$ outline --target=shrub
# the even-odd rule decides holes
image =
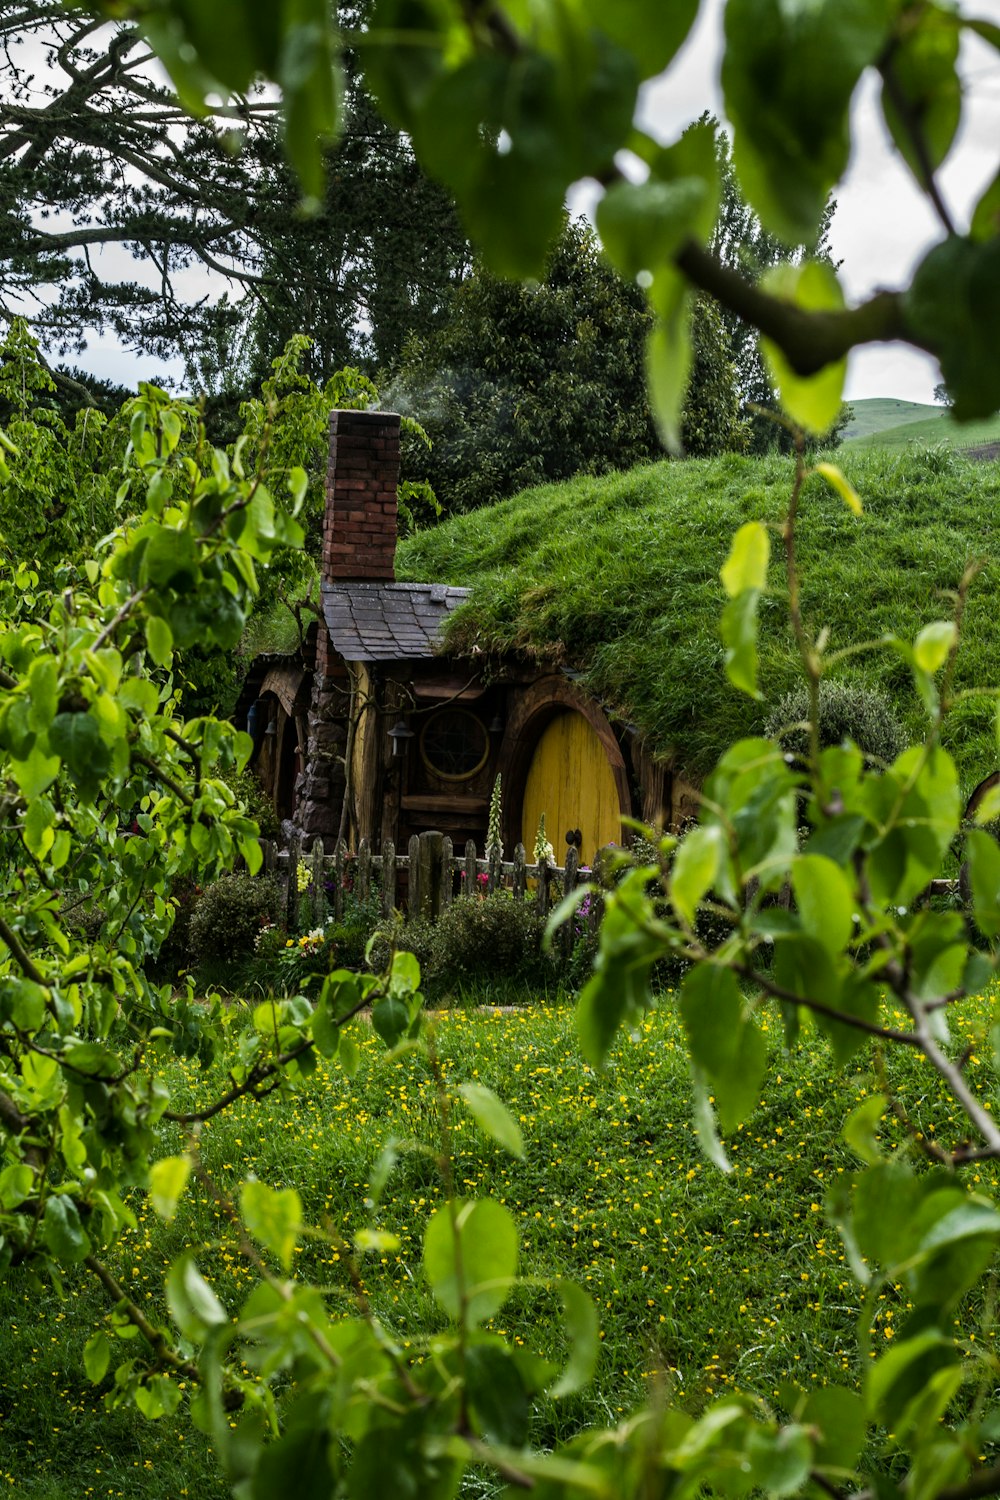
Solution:
[[[832,682],[821,682],[819,698],[819,735],[822,748],[838,745],[845,739],[851,739],[869,760],[878,763],[891,763],[907,745],[907,735],[885,695],[875,689]],[[765,736],[779,741],[788,752],[800,758],[808,754],[809,735],[801,722],[809,719],[810,707],[808,691],[802,688],[787,695],[779,702],[765,724]]]
[[[234,962],[249,959],[254,951],[255,940],[264,925],[277,919],[280,903],[279,891],[274,880],[244,875],[227,875],[207,886],[194,903],[190,921],[190,943],[192,956],[199,963]]]
[[[545,924],[532,901],[515,901],[510,893],[498,892],[480,899],[464,899],[453,902],[432,928],[429,953],[431,977],[455,983],[470,980],[494,979],[500,976],[527,984],[541,982],[552,972],[553,964],[541,951]]]

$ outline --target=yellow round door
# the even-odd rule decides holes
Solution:
[[[564,863],[568,847],[565,836],[568,830],[581,830],[580,863],[590,865],[597,850],[608,844],[622,842],[621,814],[618,793],[612,770],[601,742],[587,720],[576,711],[565,711],[550,722],[535,747],[525,787],[520,834],[530,862],[540,818],[545,814],[546,834],[560,866]]]

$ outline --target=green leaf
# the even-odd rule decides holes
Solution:
[[[149,1193],[154,1210],[162,1218],[168,1221],[174,1217],[180,1197],[184,1190],[191,1170],[191,1158],[185,1155],[162,1158],[151,1166],[149,1176]]]
[[[813,0],[807,5],[788,0],[729,0],[725,12],[726,45],[721,73],[726,113],[734,128],[734,159],[741,185],[766,226],[790,245],[813,244],[830,193],[846,170],[850,149],[849,110],[854,90],[865,68],[876,61],[887,41],[892,7],[881,0]]]
[[[609,188],[597,207],[597,225],[606,255],[620,275],[629,280],[659,272],[690,235],[709,196],[709,186],[700,177],[688,176],[672,181],[661,181],[651,177],[642,183],[618,182]]]
[[[94,1384],[98,1384],[104,1377],[109,1367],[111,1355],[111,1346],[105,1334],[99,1330],[89,1339],[84,1348],[83,1355],[84,1369],[89,1380]]]
[[[950,653],[957,643],[958,636],[957,627],[953,621],[942,621],[929,624],[921,629],[914,642],[914,657],[917,664],[922,670],[930,674],[936,673],[946,662]]]
[[[860,516],[864,513],[861,499],[839,467],[829,462],[823,461],[814,464],[814,472],[821,476],[833,490],[837,493],[854,515]]]
[[[816,374],[803,376],[796,372],[779,346],[769,339],[760,338],[761,348],[779,393],[782,406],[790,418],[808,433],[821,436],[832,427],[840,412],[846,375],[846,359],[830,362]],[[844,308],[843,294],[835,272],[827,263],[808,261],[799,265],[784,263],[772,268],[761,280],[762,288],[801,309],[812,312],[837,312]]]
[[[329,1004],[321,998],[312,1016],[312,1034],[316,1048],[323,1057],[331,1058],[337,1055],[340,1043],[340,1028],[333,1018]]]
[[[564,1277],[554,1284],[564,1304],[563,1330],[570,1343],[569,1356],[556,1382],[549,1388],[548,1395],[554,1399],[559,1399],[577,1392],[585,1387],[592,1379],[600,1349],[599,1320],[593,1301],[577,1283]]]
[[[10,770],[25,798],[29,801],[42,795],[55,780],[59,772],[61,763],[58,755],[46,755],[37,743],[24,758],[11,758]]]
[[[30,1166],[22,1163],[8,1166],[0,1174],[0,1207],[8,1211],[20,1204],[34,1190],[35,1174]]]
[[[921,7],[897,33],[892,50],[883,67],[882,110],[894,142],[922,188],[929,187],[928,175],[939,168],[951,149],[960,122],[962,107],[962,86],[957,71],[961,27],[954,12],[942,5],[929,3]]]
[[[512,1351],[497,1343],[473,1343],[467,1348],[465,1359],[466,1394],[476,1424],[482,1436],[489,1442],[519,1447],[527,1441],[531,1412],[531,1401]]]
[[[26,846],[37,859],[44,860],[52,847],[55,837],[55,810],[48,798],[36,797],[29,803],[23,825],[23,835]]]
[[[694,1064],[706,1074],[716,1095],[720,1122],[724,1132],[734,1129],[757,1104],[766,1067],[767,1053],[763,1035],[747,1013],[736,979],[730,971],[716,964],[701,963],[685,976],[681,992],[680,1008]]]
[[[485,1132],[513,1155],[520,1158],[524,1157],[524,1143],[520,1126],[499,1098],[488,1088],[481,1085],[468,1083],[460,1086],[458,1091],[475,1118]]]
[[[973,829],[966,834],[965,845],[975,920],[981,931],[988,937],[1000,936],[1000,848],[992,836],[979,829]]]
[[[583,0],[583,11],[592,24],[635,57],[643,78],[650,78],[665,70],[688,35],[698,12],[699,0],[672,0],[671,4],[651,6],[644,0],[620,0],[610,7],[601,0]]]
[[[724,658],[726,675],[734,687],[756,699],[762,696],[758,688],[757,611],[759,595],[757,590],[749,589],[729,601],[724,607],[720,622],[720,631],[725,650]]]
[[[190,1253],[180,1256],[172,1265],[166,1279],[167,1302],[171,1315],[184,1338],[199,1343],[210,1329],[228,1323],[227,1313],[212,1289],[200,1274]]]
[[[889,1102],[884,1094],[876,1093],[867,1098],[849,1114],[843,1128],[843,1138],[864,1162],[872,1166],[881,1160],[883,1154],[875,1136]]]
[[[770,553],[770,541],[767,529],[761,522],[749,522],[740,527],[733,538],[728,556],[720,571],[720,577],[728,597],[733,600],[747,590],[761,591],[766,587]]]
[[[700,1068],[692,1067],[693,1121],[699,1145],[706,1158],[725,1174],[732,1173],[732,1167],[718,1134],[715,1115],[705,1078]]]
[[[45,1243],[56,1260],[68,1265],[80,1264],[90,1252],[91,1244],[89,1237],[83,1227],[76,1204],[71,1198],[63,1194],[53,1194],[46,1202],[43,1220],[43,1235]]]
[[[277,1256],[284,1270],[290,1269],[297,1239],[303,1226],[301,1199],[295,1189],[275,1190],[251,1177],[242,1185],[240,1197],[241,1214],[250,1232]]]
[[[721,860],[725,857],[725,832],[717,825],[695,827],[679,844],[670,875],[670,897],[675,909],[688,926],[693,926],[700,903],[716,882]]]
[[[390,995],[375,1001],[372,1007],[372,1026],[376,1033],[388,1047],[393,1047],[406,1032],[410,1023],[409,1009],[403,1000]]]
[[[360,1065],[360,1051],[355,1041],[349,1035],[341,1034],[338,1052],[339,1062],[342,1069],[347,1078],[352,1079],[356,1076]]]
[[[1000,320],[1000,240],[996,237],[981,242],[952,235],[930,251],[917,270],[905,300],[906,321],[916,340],[935,350],[947,388],[954,400],[954,415],[960,422],[989,417],[1000,407],[1000,348],[992,332]]]
[[[416,993],[419,989],[421,977],[420,965],[415,955],[402,949],[394,954],[390,974],[390,984],[394,993],[409,995]]]
[[[518,1251],[518,1231],[513,1217],[507,1209],[492,1199],[467,1201],[456,1200],[434,1214],[428,1223],[424,1238],[424,1270],[436,1298],[450,1319],[473,1327],[498,1312],[506,1300],[517,1269]]]
[[[746,1447],[755,1486],[761,1486],[769,1495],[780,1496],[791,1495],[802,1487],[809,1475],[812,1458],[812,1445],[805,1429],[797,1424],[780,1427],[774,1434],[761,1427],[751,1428]]]
[[[646,356],[646,374],[649,397],[660,438],[667,450],[676,455],[681,452],[680,417],[692,363],[690,295],[684,277],[669,267],[657,272],[648,296],[656,316],[656,321],[647,339]]]
[[[156,665],[165,667],[170,664],[173,647],[173,637],[169,625],[162,617],[150,615],[145,620],[145,633],[147,646],[150,656]]]
[[[801,1415],[802,1423],[817,1429],[814,1463],[821,1468],[854,1469],[866,1442],[867,1433],[864,1406],[861,1398],[856,1392],[837,1386],[831,1385],[811,1390]]]
[[[111,751],[102,736],[96,721],[90,712],[57,713],[49,729],[50,748],[61,757],[67,771],[84,801],[93,801],[100,791],[105,777],[111,766]]]
[[[960,1355],[955,1343],[936,1328],[929,1328],[915,1337],[902,1340],[887,1351],[869,1370],[866,1385],[866,1400],[870,1418],[892,1429],[913,1397],[919,1394],[937,1372],[957,1363]]]
[[[826,947],[834,958],[846,947],[854,932],[854,915],[857,905],[852,885],[842,870],[831,860],[822,855],[806,854],[797,858],[792,865],[791,882],[803,929]]]

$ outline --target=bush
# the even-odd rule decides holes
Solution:
[[[207,886],[194,903],[190,921],[190,944],[192,956],[197,963],[230,963],[252,958],[256,938],[265,925],[275,921],[279,915],[280,897],[276,883],[272,879],[230,874]]]
[[[558,976],[559,958],[541,951],[545,924],[531,898],[515,901],[509,892],[499,892],[489,897],[455,900],[434,924],[421,919],[405,922],[398,914],[378,928],[370,956],[370,967],[377,972],[386,966],[392,947],[414,953],[420,963],[424,992],[438,996],[444,989],[502,983],[520,989],[543,985]]]
[[[819,698],[819,736],[822,749],[838,745],[845,739],[851,739],[870,762],[890,764],[907,745],[907,736],[887,697],[875,689],[832,682],[821,682]],[[765,724],[764,732],[767,737],[778,740],[787,752],[802,758],[808,755],[809,737],[801,722],[809,718],[810,704],[808,691],[803,688],[786,695],[777,705]]]

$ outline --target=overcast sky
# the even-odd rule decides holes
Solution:
[[[942,236],[940,226],[891,143],[878,107],[878,81],[874,74],[863,80],[854,104],[853,131],[854,151],[847,175],[836,192],[837,206],[830,239],[848,300],[859,301],[878,287],[905,286],[926,250]],[[1000,55],[975,38],[964,40],[961,67],[966,90],[967,114],[960,137],[940,177],[943,194],[959,229],[966,229],[972,208],[997,169],[1000,134]],[[724,114],[718,76],[721,53],[723,0],[706,0],[696,26],[668,75],[645,90],[640,120],[649,132],[670,140],[706,107],[721,118]],[[886,396],[929,402],[940,376],[934,360],[903,345],[874,345],[854,352],[849,363],[847,399]],[[967,8],[979,18],[1000,22],[1000,0],[980,0]]]
[[[849,301],[860,300],[880,286],[906,285],[923,254],[941,236],[940,226],[889,140],[878,109],[876,77],[863,79],[854,107],[854,152],[846,178],[838,189],[831,243]],[[972,208],[997,167],[997,144],[1000,140],[1000,56],[984,43],[969,38],[963,43],[962,70],[968,105],[961,135],[940,177],[943,193],[958,227],[965,228]],[[706,109],[724,118],[718,78],[724,0],[706,0],[693,32],[667,75],[646,87],[640,102],[640,124],[657,137],[669,142]],[[931,401],[939,373],[933,359],[901,345],[875,345],[855,352],[850,359],[846,394],[849,399],[888,395],[916,401]],[[160,372],[181,376],[180,361],[165,371],[162,363],[126,356],[113,339],[94,337],[80,362],[95,374],[131,384]],[[973,8],[979,17],[1000,22],[1000,0],[979,0]],[[571,195],[570,206],[575,212],[591,209],[595,194],[583,186]]]

